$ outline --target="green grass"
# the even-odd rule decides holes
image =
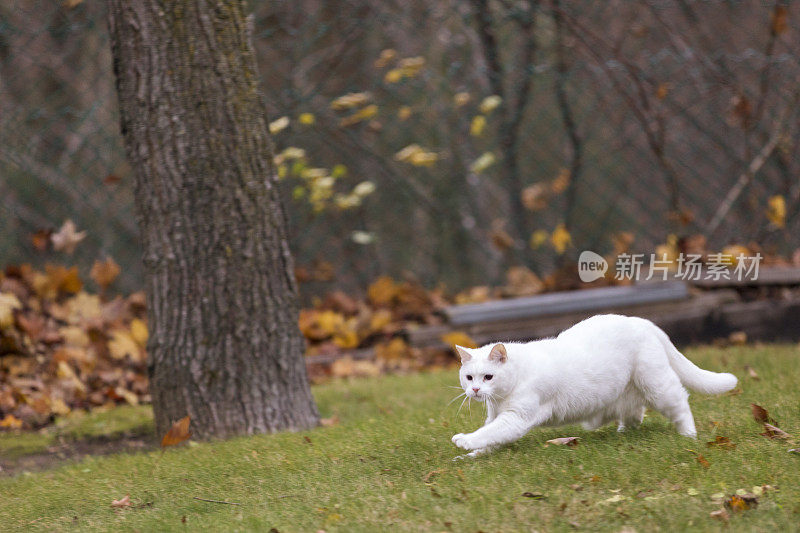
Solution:
[[[13,459],[32,454],[44,453],[51,447],[59,444],[80,441],[100,441],[115,440],[127,435],[149,435],[153,434],[152,411],[149,406],[122,406],[108,411],[98,410],[89,414],[82,411],[77,411],[65,417],[59,418],[53,426],[47,427],[37,432],[24,432],[20,433],[8,432],[0,433],[0,458]]]
[[[800,435],[798,376],[800,372],[800,354],[796,346],[749,346],[724,349],[705,348],[689,350],[687,356],[709,369],[734,371],[741,379],[742,394],[691,398],[700,436],[699,442],[680,437],[659,414],[650,413],[640,430],[619,434],[611,426],[592,433],[573,427],[535,430],[523,439],[488,456],[457,462],[450,460],[460,452],[449,442],[452,434],[478,428],[483,410],[473,403],[472,411],[456,415],[456,405],[444,406],[457,391],[446,387],[456,383],[455,371],[330,383],[314,389],[323,416],[338,415],[339,424],[302,433],[259,436],[186,446],[179,449],[93,458],[57,469],[0,479],[0,529],[38,530],[181,531],[187,530],[372,531],[386,530],[463,531],[573,530],[578,529],[617,531],[627,526],[640,531],[797,530],[800,518],[800,457],[786,452],[793,444],[766,439],[750,414],[751,401],[766,407],[784,430]],[[728,526],[708,515],[720,507],[710,496],[763,485],[777,487],[760,497],[759,507],[733,515]],[[560,436],[581,436],[578,447],[544,446],[545,440]],[[721,449],[705,445],[717,435],[729,436],[736,449]],[[109,504],[129,493],[134,507],[116,511]],[[760,381],[743,378],[746,363],[759,372]],[[194,497],[237,502],[238,506],[198,501]],[[711,465],[705,469],[694,455],[701,452]],[[525,492],[542,493],[546,499],[523,498]]]

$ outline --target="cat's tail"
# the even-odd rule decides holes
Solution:
[[[664,346],[670,365],[680,379],[683,385],[697,392],[705,394],[719,394],[731,390],[737,385],[738,379],[732,373],[716,373],[699,368],[678,351],[664,332],[656,326],[659,338]]]

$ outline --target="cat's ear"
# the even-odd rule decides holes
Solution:
[[[490,361],[501,363],[505,363],[507,360],[507,352],[505,346],[502,344],[497,344],[492,348],[488,357]]]
[[[461,363],[463,364],[471,360],[472,359],[472,355],[464,348],[460,346],[456,345],[455,344],[455,348],[461,359]]]

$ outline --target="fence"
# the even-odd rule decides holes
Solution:
[[[713,251],[733,243],[789,256],[800,244],[800,176],[797,159],[800,56],[797,34],[798,4],[751,0],[691,2],[678,1],[452,0],[371,1],[273,0],[252,3],[254,35],[291,224],[292,245],[308,295],[335,285],[360,288],[378,274],[413,275],[428,284],[444,283],[450,288],[501,282],[507,267],[523,263],[542,276],[571,260],[584,248],[606,253],[617,245],[649,253],[671,237],[705,239]],[[3,263],[65,261],[87,267],[93,260],[109,254],[124,268],[119,287],[128,290],[142,286],[130,171],[121,148],[103,2],[96,0],[18,0],[0,5],[0,258]],[[58,227],[68,217],[89,234],[72,257],[37,250],[30,237],[39,230]]]

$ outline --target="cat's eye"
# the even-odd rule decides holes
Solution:
[[[488,374],[484,376],[484,380],[487,381],[491,380],[493,377],[493,375],[489,374]]]
[[[466,376],[467,380],[471,381],[474,378],[470,375],[468,375]]]

